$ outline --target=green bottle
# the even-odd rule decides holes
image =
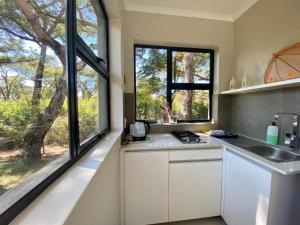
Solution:
[[[272,125],[268,126],[267,133],[266,142],[269,144],[275,145],[278,144],[278,140],[279,128],[276,126],[275,122],[272,122]]]

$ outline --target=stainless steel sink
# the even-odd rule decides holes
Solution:
[[[295,153],[284,150],[277,148],[269,146],[252,146],[250,147],[244,147],[244,149],[261,156],[271,161],[276,162],[285,162],[296,161],[300,160],[300,155],[295,154]]]

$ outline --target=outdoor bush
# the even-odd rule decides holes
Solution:
[[[64,145],[68,144],[69,139],[68,124],[68,118],[67,113],[63,113],[65,114],[59,116],[55,121],[45,137],[44,142],[45,145],[49,144],[53,144]]]
[[[97,131],[97,123],[98,107],[97,98],[93,97],[91,98],[85,99],[79,98],[78,101],[79,122],[80,140],[82,141],[87,139],[90,135],[96,131]]]
[[[6,100],[0,100],[0,131],[1,129],[0,135],[5,141],[10,143],[8,148],[7,144],[5,149],[10,148],[18,147],[21,145],[23,137],[27,129],[32,125],[36,118],[32,113],[32,107],[29,99],[23,98],[23,99],[4,101]],[[1,144],[0,147],[1,149]]]
[[[22,146],[23,137],[28,129],[36,120],[37,116],[33,116],[33,112],[31,102],[29,99],[23,98],[23,99],[4,101],[6,100],[0,100],[0,150],[1,148],[1,142],[6,141],[2,148],[5,146],[5,150],[20,147]],[[97,130],[97,115],[98,111],[97,102],[97,98],[93,98],[85,99],[79,98],[78,106],[80,127],[80,139],[83,140],[89,137],[94,132]],[[68,120],[67,101],[65,101],[62,110],[44,139],[44,144],[51,144],[55,143],[61,145],[68,144],[69,139],[68,134]],[[45,110],[51,99],[45,99],[41,101],[41,111]]]

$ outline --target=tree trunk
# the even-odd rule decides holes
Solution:
[[[41,159],[41,149],[43,146],[43,141],[47,133],[58,116],[63,105],[67,92],[67,86],[65,76],[62,76],[59,80],[54,96],[52,98],[50,103],[43,114],[39,117],[37,122],[31,127],[24,137],[24,143],[23,147],[24,153],[22,158],[32,160],[37,160]],[[65,67],[64,72],[65,74]]]
[[[39,61],[38,66],[36,70],[36,75],[35,75],[33,92],[32,99],[32,104],[33,108],[39,109],[38,108],[40,104],[42,88],[42,82],[44,71],[45,66],[46,58],[47,45],[42,44],[41,47]]]
[[[33,33],[35,34],[39,43],[49,46],[55,53],[61,62],[63,69],[63,73],[59,79],[55,92],[51,99],[51,100],[44,113],[38,118],[36,123],[32,125],[28,132],[24,135],[24,143],[23,147],[24,153],[24,159],[31,159],[35,160],[41,158],[41,150],[43,143],[44,138],[59,114],[63,105],[67,92],[67,87],[65,70],[66,68],[65,46],[61,45],[58,41],[51,37],[51,32],[47,33],[41,24],[40,19],[40,15],[30,6],[29,1],[19,0],[14,0],[26,18],[28,23],[31,25]],[[59,15],[62,17],[63,13]]]
[[[194,54],[192,53],[185,53],[183,57],[184,71],[184,83],[193,83],[194,81],[193,72]],[[192,108],[193,92],[190,90],[184,90],[183,97],[183,104],[181,112],[183,119],[187,120],[192,119]]]

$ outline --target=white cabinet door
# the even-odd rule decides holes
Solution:
[[[168,167],[169,163],[167,151],[150,151],[146,152],[126,152],[125,155],[125,225],[142,225],[160,223],[168,221]]]
[[[220,215],[221,195],[221,184],[222,162],[220,159],[211,161],[207,160],[175,162],[170,162],[169,179],[169,220],[172,221],[186,220],[191,219],[218,216]]]
[[[269,200],[272,176],[271,172],[227,150],[225,153],[223,187],[224,187],[223,194],[223,217],[228,225],[266,225],[267,223]]]

